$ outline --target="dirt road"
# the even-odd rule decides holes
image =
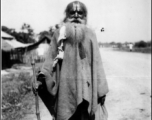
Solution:
[[[151,55],[149,54],[135,53],[128,52],[112,51],[109,49],[101,49],[101,54],[105,71],[109,85],[110,92],[108,93],[106,103],[107,108],[109,115],[109,119],[107,120],[150,120],[151,116]]]
[[[106,103],[105,102],[109,115],[108,120],[150,120],[151,118],[151,55],[149,54],[136,53],[126,52],[113,51],[109,49],[101,48],[101,53],[103,64],[107,78],[109,86],[109,93],[107,94]],[[41,116],[41,120],[51,120],[51,116],[49,114],[47,110],[42,102],[40,102]],[[32,115],[28,117],[27,116],[27,120],[36,120],[36,115]]]

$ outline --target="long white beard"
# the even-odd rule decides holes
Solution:
[[[76,43],[83,42],[85,38],[85,25],[81,24],[71,23],[67,23],[65,24],[66,30],[66,34],[67,42],[70,42],[72,45]]]
[[[85,55],[85,51],[83,46],[82,43],[84,41],[85,37],[85,32],[84,30],[85,26],[81,24],[70,24],[72,23],[68,24],[70,23],[63,25],[60,29],[59,33],[58,42],[58,53],[54,60],[53,65],[53,67],[55,67],[59,59],[62,60],[63,60],[64,56],[64,47],[65,47],[64,43],[70,43],[73,47],[73,45],[77,45],[77,46],[79,49],[80,58],[82,59],[86,57]]]

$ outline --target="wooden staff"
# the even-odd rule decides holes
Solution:
[[[36,112],[37,120],[41,120],[40,117],[39,105],[38,92],[39,91],[35,90],[35,100]],[[35,70],[35,61],[32,56],[32,62],[31,63],[33,70],[33,77],[34,77],[33,81],[34,85],[34,89],[37,89],[39,85],[37,81]]]

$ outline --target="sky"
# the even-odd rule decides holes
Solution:
[[[133,42],[141,40],[148,41],[152,40],[151,39],[151,0],[78,0],[85,4],[88,10],[88,25],[96,31],[96,33],[98,41],[103,42]],[[49,30],[50,27],[61,22],[63,20],[64,16],[64,11],[68,3],[72,2],[74,0],[1,0],[1,26],[3,25],[8,27],[9,28],[13,28],[17,31],[21,31],[21,26],[25,23],[30,24],[32,28],[33,28],[35,33],[38,33],[45,30]],[[106,31],[102,32],[100,31],[103,26],[105,30]]]

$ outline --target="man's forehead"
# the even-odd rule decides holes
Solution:
[[[79,2],[75,3],[73,3],[73,10],[76,11],[80,11],[81,7]]]

